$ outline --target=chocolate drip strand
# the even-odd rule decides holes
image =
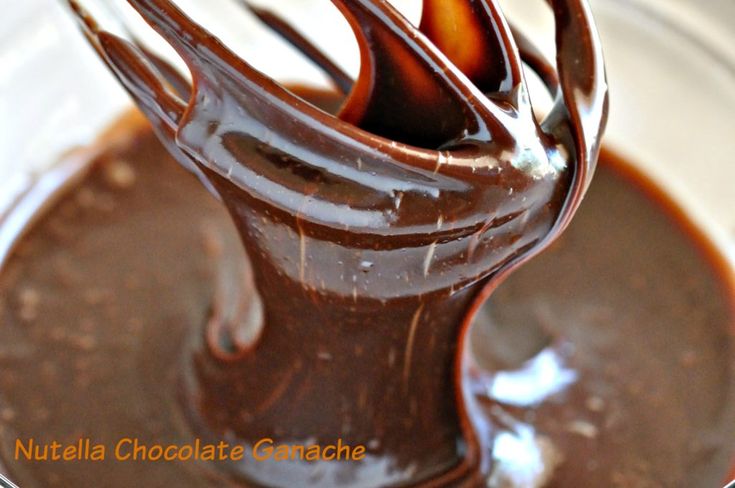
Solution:
[[[589,6],[584,0],[550,0],[556,24],[557,66],[561,88],[561,92],[552,111],[543,125],[545,130],[553,134],[568,148],[574,148],[576,161],[573,182],[568,203],[561,222],[563,230],[569,223],[591,180],[599,153],[602,135],[606,126],[608,109],[607,84],[602,49]]]

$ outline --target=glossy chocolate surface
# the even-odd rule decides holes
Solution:
[[[607,95],[600,46],[585,2],[566,0],[551,1],[557,25],[557,67],[552,69],[520,34],[514,35],[494,1],[425,2],[420,31],[384,1],[334,1],[354,28],[362,56],[361,74],[353,84],[289,29],[261,12],[257,13],[331,74],[346,96],[323,105],[294,89],[287,89],[251,67],[167,0],[129,2],[175,49],[191,69],[192,84],[146,50],[102,30],[72,1],[88,38],[149,119],[166,150],[225,204],[235,231],[208,197],[174,171],[147,133],[101,166],[120,187],[118,155],[149,188],[134,182],[117,190],[140,193],[128,203],[158,216],[136,218],[133,210],[115,206],[116,196],[101,191],[111,217],[99,226],[72,222],[70,253],[86,249],[77,239],[88,234],[88,245],[140,266],[105,266],[92,251],[83,265],[72,267],[83,283],[109,283],[99,291],[71,283],[52,320],[80,313],[78,298],[114,305],[92,313],[74,334],[62,325],[56,335],[90,354],[118,341],[117,333],[131,326],[129,340],[139,346],[121,353],[120,359],[140,361],[133,375],[119,372],[120,387],[140,394],[149,380],[165,386],[141,403],[152,420],[164,416],[146,433],[157,440],[184,435],[251,446],[266,436],[279,442],[346,443],[368,447],[367,460],[349,464],[244,462],[195,468],[190,479],[172,464],[150,472],[158,484],[201,483],[201,477],[228,479],[244,485],[314,486],[484,486],[489,478],[497,487],[516,476],[535,476],[534,483],[632,476],[628,467],[609,472],[624,455],[608,444],[600,448],[600,470],[582,475],[562,469],[564,457],[580,452],[546,421],[565,419],[568,433],[593,439],[602,428],[579,416],[583,403],[571,394],[560,405],[568,410],[513,420],[492,388],[498,375],[471,358],[470,324],[492,291],[517,268],[551,244],[569,224],[592,179],[606,118]],[[557,101],[549,116],[538,122],[528,97],[521,58],[543,78]],[[514,467],[502,442],[510,430],[540,467]],[[544,329],[549,360],[566,361],[573,355],[567,347],[564,332]],[[645,469],[644,479],[689,474],[656,465]],[[195,215],[204,223],[204,251],[191,243]],[[90,205],[95,206],[101,175],[90,177]],[[34,266],[55,253],[50,249],[21,262]],[[694,434],[687,429],[671,442],[677,448]],[[728,376],[708,377],[714,390],[730,380]],[[534,330],[523,335],[524,347],[534,349]],[[651,447],[636,436],[624,449]],[[92,377],[114,370],[96,365],[87,371]],[[119,245],[124,234],[147,245]],[[99,395],[88,375],[80,385]],[[519,317],[517,326],[522,332],[533,320]],[[122,298],[127,302],[116,318],[114,304]],[[492,356],[517,355],[510,346]],[[131,480],[120,466],[118,483]],[[58,282],[48,295],[63,296]],[[104,417],[116,410],[107,406],[97,414]],[[573,343],[587,347],[587,335]],[[545,433],[523,438],[538,427]],[[480,347],[478,359],[493,349]]]
[[[557,27],[558,69],[548,68],[546,79],[558,100],[549,116],[539,123],[532,109],[514,36],[495,1],[425,2],[422,25],[417,29],[386,1],[334,1],[354,30],[361,54],[361,71],[336,113],[326,112],[251,67],[169,1],[130,1],[131,5],[176,51],[190,69],[192,86],[136,45],[100,29],[76,2],[70,2],[88,39],[144,112],[171,154],[216,193],[231,213],[252,267],[228,272],[215,299],[205,334],[206,353],[194,356],[195,379],[188,383],[186,395],[197,400],[190,407],[190,420],[202,434],[229,435],[251,445],[264,436],[285,440],[312,438],[329,443],[346,436],[353,442],[377,444],[373,462],[354,468],[356,478],[376,478],[374,465],[385,471],[385,484],[429,483],[473,485],[481,483],[491,466],[489,451],[467,411],[475,406],[465,387],[464,338],[477,307],[511,271],[550,244],[568,224],[589,185],[607,115],[607,94],[601,50],[587,5],[579,0],[552,1]],[[344,76],[290,27],[256,8],[255,13],[316,61],[347,92]],[[272,477],[297,483],[309,476],[312,466],[243,466],[241,476],[266,482]],[[324,410],[344,412],[342,416],[321,415]],[[333,357],[328,366],[314,358]]]
[[[393,465],[385,466],[385,446],[374,441],[376,424],[404,430],[406,414],[420,422],[422,442],[437,444],[456,433],[451,377],[420,362],[406,370],[406,341],[387,323],[377,339],[349,324],[283,341],[296,332],[281,330],[262,344],[279,349],[257,373],[270,379],[273,389],[244,395],[231,383],[253,356],[228,357],[218,341],[208,345],[202,332],[228,271],[243,263],[238,233],[220,204],[165,154],[148,129],[130,133],[107,149],[94,164],[89,176],[30,231],[0,275],[2,459],[21,486],[86,486],[104,478],[107,486],[126,486],[140,478],[153,485],[220,486],[228,480],[253,487],[241,474],[268,466],[201,462],[169,463],[28,463],[11,459],[16,436],[72,442],[83,436],[111,446],[124,436],[150,443],[190,443],[207,432],[191,423],[191,408],[199,406],[190,385],[202,385],[225,402],[206,406],[206,416],[230,423],[239,405],[266,404],[253,418],[272,419],[273,430],[241,420],[243,436],[209,431],[210,437],[240,442],[267,434],[290,440],[298,416],[312,416],[311,426],[339,424],[342,438],[368,444],[369,462],[312,465],[310,483],[316,486],[381,486],[411,470],[411,458],[425,451],[410,437],[392,447]],[[721,480],[733,455],[733,278],[706,241],[648,182],[610,155],[604,156],[592,189],[573,225],[557,244],[510,278],[479,312],[471,340],[474,363],[464,381],[477,408],[469,415],[491,430],[480,430],[480,443],[493,460],[492,478],[497,486],[547,481],[549,486],[590,485],[650,486],[660,483],[676,486],[708,487]],[[354,401],[374,408],[373,395],[388,406],[371,417],[353,417],[344,408]],[[413,358],[423,358],[431,348],[446,348],[417,330]],[[413,406],[392,385],[401,385],[407,371],[418,400]],[[290,485],[296,476],[281,472],[278,478],[264,474],[268,484]],[[315,389],[323,398],[318,409],[302,401]],[[331,436],[311,430],[302,435],[327,443]],[[275,379],[295,370],[285,388]],[[270,394],[280,386],[284,400]],[[344,332],[360,339],[344,341]],[[332,384],[314,381],[327,376]]]

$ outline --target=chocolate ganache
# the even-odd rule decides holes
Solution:
[[[363,57],[360,75],[336,118],[323,112],[256,71],[168,2],[131,2],[134,7],[177,51],[192,71],[194,91],[185,105],[133,46],[86,23],[90,37],[184,165],[194,166],[215,188],[235,220],[251,263],[254,289],[242,285],[232,304],[217,302],[207,335],[210,354],[196,360],[198,381],[191,394],[200,398],[201,422],[216,431],[230,430],[247,443],[268,436],[298,439],[316,435],[324,443],[344,434],[344,418],[320,415],[325,409],[363,418],[349,433],[353,443],[379,438],[383,457],[411,469],[400,483],[435,478],[439,483],[473,481],[487,462],[479,448],[461,396],[461,339],[471,301],[482,287],[489,291],[505,273],[547,244],[567,224],[589,182],[605,117],[605,88],[601,57],[587,9],[580,2],[559,2],[554,9],[558,20],[560,92],[558,104],[546,122],[536,123],[523,78],[520,57],[496,4],[458,2],[452,7],[434,1],[425,4],[425,38],[386,2],[336,2],[355,30]],[[434,46],[457,45],[442,22],[447,12],[477,38],[475,50],[443,53]],[[321,352],[346,361],[319,372],[307,359]],[[332,391],[346,372],[362,380],[334,395]],[[400,375],[377,365],[401,353]],[[363,349],[364,363],[354,359],[353,348]],[[283,355],[297,344],[299,353]],[[464,73],[449,60],[456,58]],[[301,413],[294,416],[294,399]]]
[[[172,45],[190,68],[192,82],[138,44],[101,30],[76,2],[70,2],[91,42],[143,111],[166,150],[226,205],[246,254],[214,238],[209,247],[213,269],[205,314],[194,327],[179,365],[161,364],[177,384],[182,420],[197,438],[254,446],[260,439],[328,445],[342,442],[369,447],[366,461],[338,467],[316,463],[228,462],[212,470],[211,478],[249,485],[482,486],[509,483],[497,469],[493,448],[503,421],[493,414],[492,399],[476,392],[484,377],[469,351],[470,325],[491,294],[512,271],[551,244],[569,224],[588,187],[598,158],[607,109],[607,93],[601,51],[588,8],[583,1],[557,0],[550,2],[556,20],[557,68],[550,66],[522,34],[508,25],[494,0],[425,1],[421,26],[414,27],[386,1],[334,0],[355,31],[362,57],[360,76],[354,82],[287,23],[259,8],[252,11],[330,73],[342,95],[327,95],[282,86],[250,66],[167,0],[129,1],[131,5]],[[521,62],[538,72],[557,102],[540,123],[532,110]],[[554,455],[546,452],[542,464],[554,465]],[[180,249],[175,258],[199,251]],[[210,212],[191,206],[192,215]]]
[[[488,449],[482,448],[467,411],[472,406],[463,389],[463,339],[475,308],[509,271],[545,247],[569,222],[591,179],[606,115],[606,88],[599,44],[585,3],[569,0],[552,2],[557,25],[559,91],[554,109],[542,123],[536,121],[524,82],[520,55],[511,32],[495,2],[426,2],[421,33],[385,1],[335,1],[354,29],[362,54],[362,70],[337,116],[323,112],[247,64],[167,0],[129,2],[176,50],[190,68],[194,86],[187,102],[137,46],[97,28],[74,2],[89,38],[143,110],[172,154],[214,188],[234,219],[252,267],[223,271],[221,292],[215,296],[203,351],[195,355],[193,378],[185,386],[193,420],[204,433],[229,434],[248,445],[265,436],[283,440],[313,438],[329,444],[344,436],[352,443],[379,442],[372,464],[403,466],[391,483],[478,484],[489,467]],[[266,481],[274,467],[246,467],[247,476]],[[304,480],[312,467],[294,464],[284,469]],[[312,358],[328,354],[333,360],[326,368]]]
[[[566,238],[494,291],[510,272],[546,247],[566,228],[590,182],[605,116],[605,88],[598,43],[583,3],[552,3],[557,20],[558,69],[552,68],[521,33],[510,28],[491,2],[426,2],[419,32],[384,2],[336,2],[355,29],[363,57],[361,76],[354,82],[285,21],[257,7],[252,10],[332,76],[340,94],[281,86],[251,68],[167,2],[132,2],[133,6],[176,47],[191,69],[194,84],[145,48],[101,31],[79,6],[73,4],[93,45],[135,98],[167,152],[202,181],[201,185],[177,169],[138,118],[105,136],[85,176],[21,242],[0,278],[3,345],[0,388],[13,393],[1,406],[3,460],[13,460],[14,436],[72,443],[85,436],[110,447],[131,435],[145,444],[227,443],[251,448],[266,438],[277,444],[365,446],[366,459],[350,462],[243,460],[212,462],[67,464],[10,462],[12,476],[26,486],[110,485],[197,486],[708,486],[721,480],[733,455],[732,363],[724,345],[732,345],[733,285],[716,256],[658,193],[629,187],[647,185],[607,153],[593,194]],[[558,101],[548,117],[537,124],[523,82],[522,60],[539,74]],[[229,218],[204,187],[225,204]]]
[[[0,271],[0,456],[3,472],[25,488],[56,486],[165,486],[190,487],[235,485],[322,486],[384,486],[411,467],[377,462],[381,447],[377,436],[366,444],[368,460],[312,462],[308,480],[283,471],[261,474],[260,483],[236,473],[253,470],[251,450],[243,462],[216,462],[191,458],[172,461],[118,460],[114,451],[122,439],[137,439],[142,446],[193,446],[228,442],[231,448],[240,444],[229,432],[204,437],[189,412],[196,401],[183,386],[192,378],[191,358],[211,354],[203,344],[202,327],[209,319],[226,271],[243,265],[240,237],[224,207],[172,160],[137,113],[122,122],[91,148],[63,162],[39,184],[44,189],[79,160],[88,161],[21,239]],[[488,486],[681,486],[706,488],[720,484],[734,456],[735,376],[732,353],[735,307],[732,269],[676,205],[628,165],[604,150],[590,191],[572,225],[551,248],[513,274],[476,315],[468,351],[474,359],[465,376],[467,393],[478,405],[469,414],[477,424],[481,448],[492,451]],[[18,438],[24,444],[77,446],[81,439],[108,448],[105,461],[52,462],[15,456]],[[325,347],[305,353],[296,344],[279,353],[311,362],[316,371],[332,367],[336,346],[325,340]],[[363,420],[326,403],[319,416],[341,417],[347,433]],[[402,374],[401,350],[387,359],[368,358],[391,374]],[[327,109],[339,97],[300,89],[300,95]],[[361,379],[346,372],[327,394],[336,396]],[[295,400],[283,423],[298,413],[298,391],[286,390]],[[0,225],[0,241],[13,231],[12,219]],[[360,343],[349,350],[358,364],[363,359]],[[310,440],[286,439],[289,444],[309,444]],[[367,402],[375,383],[370,383],[363,401]]]
[[[550,243],[568,224],[586,190],[598,156],[600,136],[606,120],[606,85],[599,43],[584,1],[553,1],[559,56],[556,106],[542,122],[535,121],[514,37],[495,2],[426,2],[420,31],[385,1],[334,1],[353,27],[361,52],[361,72],[336,115],[324,112],[250,66],[167,0],[129,2],[176,50],[191,70],[192,90],[181,89],[183,79],[131,43],[102,30],[73,2],[87,36],[139,105],[172,155],[211,186],[227,207],[239,231],[251,268],[224,271],[205,334],[205,348],[195,354],[192,378],[185,385],[190,414],[201,435],[229,435],[250,446],[262,438],[311,439],[326,445],[343,438],[354,444],[376,443],[370,463],[354,466],[355,471],[385,468],[386,484],[479,485],[488,473],[490,451],[476,433],[463,385],[465,355],[462,344],[474,311],[506,274]],[[295,463],[283,468],[260,464],[242,468],[245,476],[266,483],[276,470],[306,480],[314,467]],[[331,357],[329,365],[314,359]]]

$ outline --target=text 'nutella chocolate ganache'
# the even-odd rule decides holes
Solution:
[[[0,277],[0,393],[0,443],[0,458],[22,486],[531,486],[702,486],[721,480],[733,455],[733,377],[729,355],[734,314],[731,279],[718,274],[724,267],[659,194],[638,188],[645,185],[607,153],[593,192],[565,238],[518,272],[484,304],[509,273],[551,244],[569,224],[592,179],[606,117],[606,84],[599,44],[586,4],[580,0],[553,0],[558,58],[554,69],[521,33],[510,29],[494,0],[425,0],[421,27],[415,28],[385,0],[333,0],[353,27],[362,55],[361,74],[355,82],[283,20],[256,7],[251,10],[331,75],[340,94],[283,86],[252,68],[167,0],[128,1],[177,51],[191,70],[192,82],[145,48],[101,30],[76,2],[70,2],[93,46],[131,94],[160,141],[136,118],[123,122],[106,137],[83,178],[22,238]],[[125,437],[145,444],[243,445],[248,455],[234,461],[38,463],[13,457],[14,437],[72,444],[85,437],[113,449]],[[364,446],[364,458],[350,461],[259,459],[250,453],[266,439],[274,445]],[[547,117],[538,123],[528,97],[522,62],[538,73],[557,102]],[[199,182],[171,162],[172,158],[199,178]]]
[[[598,156],[600,135],[606,120],[606,86],[599,43],[586,4],[580,0],[552,1],[558,32],[558,87],[551,67],[543,67],[557,97],[556,106],[541,124],[533,114],[514,36],[494,1],[425,1],[423,34],[385,1],[334,1],[355,30],[362,55],[361,73],[336,116],[323,111],[251,67],[167,0],[129,2],[177,51],[192,73],[191,97],[181,77],[157,70],[164,64],[123,39],[101,30],[73,3],[90,40],[142,109],[171,153],[212,187],[230,212],[249,258],[250,269],[223,271],[221,292],[215,295],[203,346],[194,352],[193,371],[185,383],[185,403],[198,436],[227,437],[250,446],[264,437],[283,442],[309,439],[321,445],[339,441],[372,446],[367,461],[350,466],[348,480],[385,485],[483,485],[491,467],[490,437],[475,430],[474,401],[464,388],[465,364],[464,339],[474,310],[506,274],[550,243],[567,225],[586,191]],[[266,484],[279,483],[294,486],[314,476],[314,465],[295,463],[247,463],[230,467],[233,476]]]

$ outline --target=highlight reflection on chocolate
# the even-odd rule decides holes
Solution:
[[[556,69],[548,64],[528,40],[511,30],[494,0],[425,0],[421,28],[414,27],[385,0],[333,0],[353,27],[362,54],[361,73],[354,83],[294,29],[261,9],[254,12],[329,72],[343,96],[285,88],[250,66],[167,0],[129,0],[131,4],[188,64],[193,83],[146,50],[100,29],[75,1],[70,2],[92,44],[129,92],[172,157],[196,175],[226,205],[248,258],[214,239],[209,257],[194,257],[198,250],[180,251],[211,271],[214,289],[198,293],[196,309],[208,310],[192,333],[170,339],[185,351],[180,363],[158,364],[176,382],[187,427],[198,437],[253,445],[261,439],[369,446],[367,460],[338,468],[295,463],[243,463],[220,466],[208,476],[253,485],[301,486],[308,479],[315,485],[424,486],[485,486],[488,476],[500,483],[492,452],[508,419],[495,413],[492,396],[476,391],[483,380],[467,349],[470,324],[485,300],[511,272],[550,245],[569,224],[588,187],[597,162],[607,114],[607,90],[599,42],[585,1],[553,0],[558,52]],[[521,62],[538,72],[557,102],[541,123],[532,110]],[[555,457],[540,444],[531,446],[543,455],[540,464],[553,468]],[[186,277],[186,265],[169,263],[158,271]],[[147,149],[135,157],[156,168],[157,149]],[[198,216],[202,195],[182,207]],[[548,358],[563,363],[565,349],[558,347]],[[175,236],[187,221],[178,217],[169,230]],[[187,306],[180,296],[172,301],[180,310]],[[577,423],[577,431],[589,434],[588,424]],[[140,146],[154,147],[144,133]]]

